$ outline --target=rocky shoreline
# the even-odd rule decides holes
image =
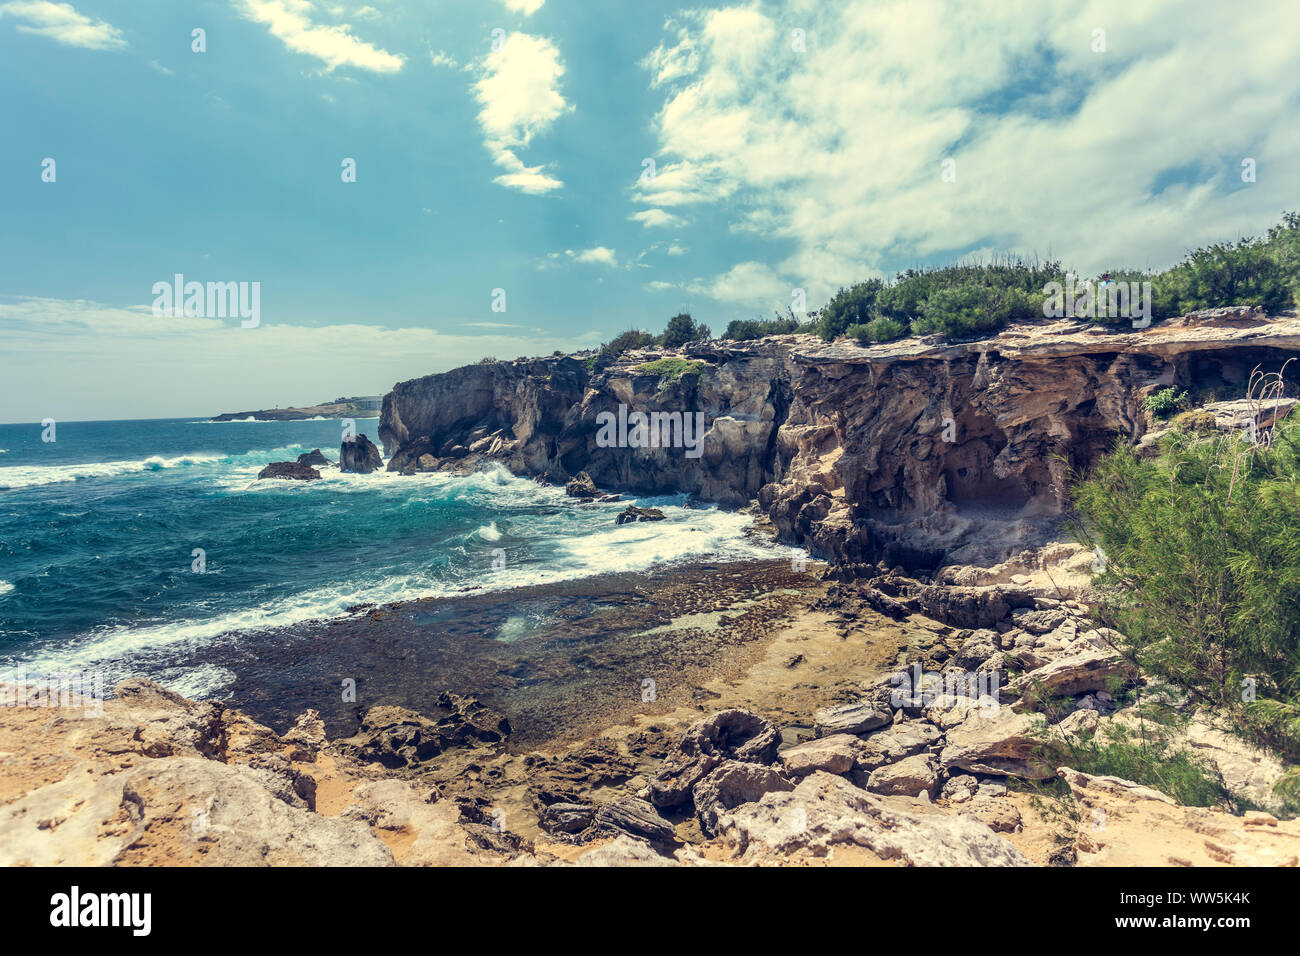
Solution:
[[[697,694],[642,701],[567,732],[520,739],[510,718],[469,695],[445,690],[420,711],[389,703],[363,707],[356,729],[331,734],[316,709],[301,713],[280,733],[227,704],[188,701],[140,678],[120,683],[98,717],[65,707],[0,707],[0,749],[6,772],[0,798],[0,853],[5,864],[612,865],[1300,865],[1300,821],[1176,805],[1168,796],[1117,778],[1091,776],[1068,767],[1072,735],[1136,719],[1109,691],[1141,680],[1088,618],[1083,592],[1063,587],[1087,553],[1065,544],[1044,555],[1027,555],[995,573],[1006,581],[934,586],[882,568],[844,580],[815,567],[780,612],[760,615],[769,624],[732,667],[683,679]],[[1206,724],[1188,733],[1234,785],[1265,794],[1278,767]],[[701,622],[689,613],[672,613],[683,634]]]

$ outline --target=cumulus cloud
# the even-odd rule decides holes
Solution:
[[[674,215],[699,204],[727,204],[735,232],[779,241],[789,248],[767,277],[808,289],[811,302],[850,282],[930,258],[955,258],[979,247],[1053,255],[1088,272],[1124,264],[1165,266],[1199,244],[1263,231],[1295,199],[1290,173],[1300,160],[1300,48],[1276,28],[1291,17],[1287,0],[1228,7],[1210,0],[1075,0],[1069,3],[950,4],[929,0],[885,0],[869,4],[815,4],[803,0],[759,1],[677,16],[666,28],[666,39],[645,61],[651,87],[664,97],[652,124],[659,141],[660,173],[632,190],[643,209],[632,217],[651,226],[665,208]],[[723,297],[739,293],[754,263],[742,263],[730,272],[696,284]],[[1258,161],[1258,182],[1241,182],[1241,161],[1248,156]],[[806,52],[797,51],[793,28],[801,29]],[[1105,29],[1104,51],[1097,51],[1097,28]]]
[[[236,0],[246,19],[266,25],[273,36],[282,41],[289,50],[314,57],[326,65],[326,69],[331,71],[343,65],[379,73],[393,73],[401,70],[405,61],[404,56],[385,51],[353,35],[350,24],[320,25],[312,20],[317,11],[310,0]],[[357,15],[361,15],[370,8],[362,8]]]
[[[115,307],[82,300],[23,298],[0,304],[0,350],[9,360],[0,393],[7,420],[39,420],[46,415],[65,418],[145,417],[169,414],[212,414],[224,410],[319,400],[322,381],[338,385],[330,394],[384,392],[396,381],[475,362],[485,355],[540,355],[575,346],[569,336],[511,333],[505,325],[477,323],[489,332],[469,334],[414,327],[391,328],[359,324],[316,326],[277,323],[263,308],[261,327],[243,330],[237,320],[154,316],[149,306]],[[122,369],[131,369],[132,389],[121,388]]]
[[[535,136],[550,128],[558,118],[573,109],[560,91],[560,82],[565,70],[559,51],[549,39],[513,32],[499,48],[491,51],[482,62],[473,91],[480,106],[478,119],[486,145],[496,164],[507,171],[494,182],[532,194],[543,194],[562,187],[562,181],[547,172],[544,165],[527,166],[518,156],[518,151],[528,146]]]
[[[49,0],[13,0],[0,4],[0,18],[12,17],[20,21],[15,28],[20,32],[46,37],[63,45],[95,50],[119,49],[127,45],[120,31],[105,21],[93,19],[80,13],[70,3],[56,3]]]

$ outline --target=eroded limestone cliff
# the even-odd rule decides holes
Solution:
[[[796,334],[751,342],[698,342],[679,350],[630,351],[607,365],[566,356],[511,362],[486,362],[401,383],[385,397],[379,431],[392,471],[468,469],[496,460],[515,472],[564,481],[585,470],[600,488],[646,495],[681,492],[731,508],[756,504],[786,541],[808,547],[820,557],[930,569],[950,564],[993,564],[1050,538],[1061,518],[1069,470],[1086,468],[1118,440],[1137,441],[1153,426],[1142,400],[1167,385],[1234,396],[1244,391],[1252,370],[1275,371],[1300,351],[1300,319],[1293,315],[1267,317],[1258,309],[1236,308],[1205,311],[1136,331],[1067,320],[1012,328],[984,340],[947,344],[932,336],[867,347]],[[617,417],[634,413],[703,413],[707,427],[697,458],[682,447],[627,447],[598,440],[603,413]],[[677,379],[652,373],[643,366],[666,356],[693,363]]]

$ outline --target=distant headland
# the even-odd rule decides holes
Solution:
[[[290,421],[320,418],[342,418],[346,417],[365,418],[376,417],[382,406],[382,396],[361,396],[363,397],[339,398],[318,405],[302,407],[291,407],[222,413],[212,418],[213,422],[223,422],[243,420],[268,421]]]

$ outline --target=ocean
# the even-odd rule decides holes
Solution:
[[[321,481],[255,480],[260,468],[316,448],[337,462],[342,428],[339,420],[217,423],[174,418],[169,420],[58,423],[55,442],[43,442],[41,425],[0,425],[0,672],[21,667],[31,675],[97,669],[108,686],[126,676],[149,676],[188,696],[219,695],[235,677],[214,661],[213,647],[238,646],[240,635],[348,615],[354,606],[560,582],[700,560],[723,562],[771,558],[791,553],[747,532],[749,517],[708,507],[688,507],[684,496],[625,499],[620,505],[581,505],[562,491],[497,469],[467,475],[344,474],[326,467]],[[663,509],[666,521],[615,526],[614,517],[628,503]],[[357,429],[375,439],[377,420],[357,420]]]

